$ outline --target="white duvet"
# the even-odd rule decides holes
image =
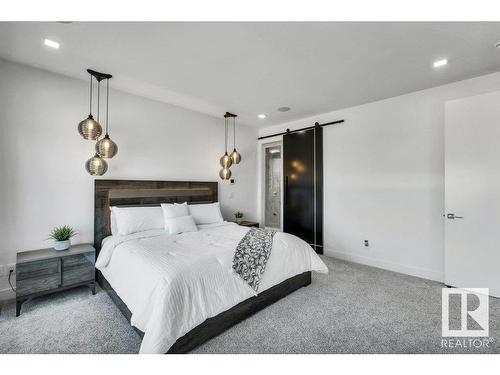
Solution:
[[[253,289],[232,270],[232,262],[235,250],[239,242],[249,229],[232,223],[199,226],[199,231],[170,236],[163,230],[154,230],[123,236],[111,236],[104,240],[96,265],[132,313],[131,324],[145,333],[139,353],[166,353],[176,340],[207,319],[216,315],[255,295]],[[308,244],[293,235],[279,232],[274,235],[272,250],[258,292],[259,293],[293,276],[308,271],[329,272],[326,266]]]

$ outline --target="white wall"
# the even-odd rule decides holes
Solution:
[[[442,217],[444,206],[444,117],[445,101],[492,91],[500,89],[500,72],[472,79],[368,104],[332,112],[277,126],[261,129],[260,136],[306,126],[345,118],[345,124],[324,128],[324,230],[325,254],[341,258],[436,280],[442,281],[444,272],[444,234]],[[362,245],[365,238],[371,242],[369,248]]]
[[[76,227],[80,234],[74,242],[93,242],[93,178],[85,172],[84,163],[93,153],[94,143],[82,139],[77,131],[77,123],[88,114],[88,83],[0,59],[0,266],[13,263],[18,251],[50,246],[50,242],[45,241],[51,228],[57,225],[67,224]],[[222,120],[173,106],[112,90],[110,97],[110,134],[119,146],[118,155],[109,162],[109,170],[103,178],[218,181],[219,161],[224,145],[224,129]],[[256,129],[239,126],[237,145],[243,157],[242,164],[231,168],[237,184],[219,183],[219,195],[224,216],[234,220],[232,213],[240,209],[248,219],[256,219]],[[6,276],[0,276],[0,296],[7,289]]]

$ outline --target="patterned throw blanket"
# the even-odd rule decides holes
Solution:
[[[251,228],[237,246],[233,260],[233,268],[237,274],[251,286],[256,291],[258,290],[261,277],[265,270],[267,262],[271,253],[274,231],[256,228]]]

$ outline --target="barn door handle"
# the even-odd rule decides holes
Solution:
[[[284,193],[284,203],[285,207],[287,205],[288,197],[288,176],[285,176],[285,180]]]

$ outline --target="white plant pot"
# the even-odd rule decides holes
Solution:
[[[69,239],[65,241],[54,241],[54,249],[57,251],[68,250],[71,244],[70,239]]]

